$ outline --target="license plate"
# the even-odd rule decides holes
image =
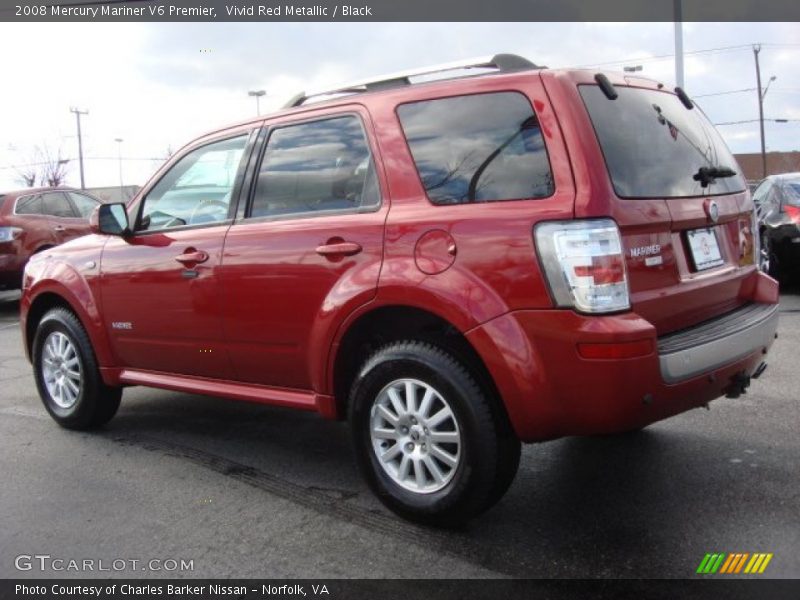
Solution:
[[[688,231],[687,236],[693,260],[696,270],[700,271],[708,269],[724,264],[714,230],[706,228]]]

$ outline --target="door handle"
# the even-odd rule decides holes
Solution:
[[[57,225],[53,227],[53,230],[57,232],[62,232],[66,229],[64,227],[60,225]]]
[[[328,257],[345,256],[351,256],[361,252],[362,248],[359,244],[354,242],[338,241],[321,245],[316,248],[316,251],[319,255]]]
[[[185,253],[175,257],[175,260],[183,264],[188,267],[205,262],[209,259],[209,255],[205,252],[192,249],[188,249]]]

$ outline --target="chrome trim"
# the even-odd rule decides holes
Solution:
[[[759,350],[769,348],[775,338],[779,319],[778,304],[753,304],[742,308],[719,319],[701,324],[696,327],[661,338],[658,343],[660,368],[663,380],[669,384],[677,383],[702,373],[711,371],[743,358]]]

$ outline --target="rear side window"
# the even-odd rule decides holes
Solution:
[[[736,161],[717,132],[699,108],[687,109],[673,93],[645,89],[616,86],[618,97],[614,100],[608,99],[597,85],[581,85],[579,89],[595,129],[617,196],[627,198],[663,198],[723,194],[743,191],[746,186],[744,179],[738,174],[731,177],[718,178],[705,187],[695,177],[701,168],[720,167],[740,171]]]
[[[35,195],[33,196],[28,196],[18,199],[16,204],[15,211],[17,215],[42,215],[42,195]]]
[[[43,195],[43,205],[42,212],[47,215],[51,216],[69,218],[73,218],[77,216],[64,194],[59,192],[60,193],[48,193]]]
[[[549,197],[554,191],[552,175],[539,123],[527,98],[516,91],[445,98],[400,105],[397,111],[419,175],[431,202],[442,205]]]
[[[372,157],[359,118],[351,115],[277,128],[270,135],[259,173],[250,217],[264,217],[333,211],[372,210],[380,204],[379,189]]]

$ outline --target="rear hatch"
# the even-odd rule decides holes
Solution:
[[[676,94],[659,89],[651,82],[649,87],[614,85],[610,97],[596,84],[579,85],[578,90],[595,132],[612,188],[602,201],[586,204],[586,215],[576,204],[576,217],[598,216],[589,212],[600,209],[617,222],[621,231],[633,310],[655,325],[659,335],[682,329],[732,310],[745,303],[744,281],[753,271],[752,207],[743,177],[737,173],[739,167],[717,131],[697,106],[688,107]]]

